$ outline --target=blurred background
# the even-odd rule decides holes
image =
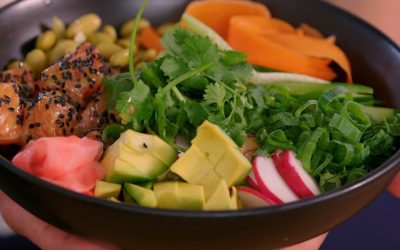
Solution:
[[[330,233],[321,250],[334,250],[338,249],[343,250],[396,250],[400,249],[400,199],[397,199],[387,193],[383,193],[378,199],[351,220],[335,229]],[[336,5],[362,18],[376,27],[393,39],[396,43],[400,45],[400,0],[325,0]],[[0,250],[37,249],[26,240],[13,234],[11,230],[7,227],[0,217]],[[0,7],[12,2],[14,0],[0,0]],[[337,209],[347,209],[345,207]]]

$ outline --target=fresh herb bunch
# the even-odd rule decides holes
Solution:
[[[253,69],[245,60],[245,55],[239,52],[223,50],[213,44],[209,38],[197,35],[187,29],[177,27],[166,33],[162,40],[166,52],[154,62],[146,64],[136,76],[133,72],[120,74],[104,79],[108,108],[119,115],[122,124],[135,130],[156,134],[178,149],[184,150],[173,143],[177,135],[183,135],[189,140],[194,137],[198,125],[207,120],[220,126],[240,146],[246,143],[248,133],[255,135],[261,147],[255,154],[271,155],[276,149],[286,149],[296,152],[304,167],[319,182],[321,189],[325,191],[348,183],[365,174],[393,153],[396,145],[396,137],[400,135],[400,115],[393,115],[393,110],[368,107],[364,106],[374,104],[372,89],[361,85],[296,83],[284,83],[265,86],[252,86],[250,80]],[[121,126],[112,125],[106,132],[114,135],[121,130]],[[391,115],[375,119],[382,110]]]

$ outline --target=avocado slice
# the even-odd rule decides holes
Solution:
[[[251,164],[244,155],[240,152],[239,148],[229,136],[225,134],[223,130],[216,125],[206,121],[198,127],[196,137],[192,140],[192,144],[185,154],[172,164],[170,170],[177,174],[189,183],[203,185],[206,201],[213,194],[221,179],[224,179],[229,187],[243,180],[247,175],[251,169]]]
[[[177,159],[177,152],[169,145],[156,136],[139,133],[132,130],[126,130],[115,143],[108,148],[102,161],[102,164],[106,171],[106,181],[115,183],[134,182],[142,182],[155,179],[167,170],[172,163]]]
[[[117,199],[121,191],[121,185],[107,182],[103,181],[96,181],[95,189],[94,193],[95,197],[99,198],[110,199],[108,198],[113,198]]]
[[[219,183],[214,192],[205,203],[205,210],[224,210],[235,209],[235,208],[232,203],[232,199],[229,190],[228,186],[225,180],[221,179]]]
[[[173,148],[167,143],[160,138],[156,136],[137,132],[132,130],[128,130],[122,134],[120,139],[120,143],[122,143],[135,152],[139,154],[149,154],[160,161],[165,165],[170,166],[177,158],[177,151]]]
[[[213,170],[213,166],[208,160],[202,151],[196,146],[192,145],[183,155],[183,156],[171,166],[170,170],[178,175],[186,181],[190,183],[197,184],[201,184],[202,179],[211,171]]]
[[[127,183],[126,183],[124,185],[124,190],[128,196],[138,204],[138,205],[148,207],[157,207],[157,202],[156,197],[153,191],[149,189],[133,184]]]
[[[214,169],[215,171],[221,178],[226,180],[228,186],[230,187],[242,180],[246,177],[252,168],[251,164],[248,160],[239,150],[232,148],[227,148],[226,153],[222,156],[221,160],[217,163]]]
[[[234,149],[239,149],[235,142],[218,126],[207,121],[204,121],[197,129],[196,137],[192,141],[192,145],[196,145],[197,147],[201,149],[204,154],[211,163],[214,164],[218,163],[229,147],[236,148]]]
[[[202,186],[182,182],[170,181],[168,182],[160,182],[154,184],[154,192],[158,202],[158,206],[161,208],[176,209],[201,210],[203,209],[205,201],[204,200],[204,190]]]

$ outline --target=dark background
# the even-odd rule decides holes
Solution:
[[[333,230],[329,235],[322,247],[321,250],[400,250],[400,200],[385,192],[372,203],[352,219],[346,223]],[[23,238],[15,236],[8,238],[0,238],[0,250],[33,250],[38,248],[34,247],[30,242]],[[338,209],[347,209],[344,207],[338,207]]]

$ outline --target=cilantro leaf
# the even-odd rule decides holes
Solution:
[[[215,83],[207,86],[206,91],[205,89],[204,99],[206,103],[212,105],[212,104],[216,104],[217,107],[222,110],[224,109],[225,99],[227,94],[226,91],[225,87],[221,84],[219,83]]]
[[[177,57],[169,55],[166,55],[162,60],[161,67],[160,67],[166,76],[168,76],[171,80],[176,78],[182,75],[188,71],[190,71],[189,70],[184,61]]]
[[[208,112],[200,103],[193,101],[187,101],[184,106],[184,110],[186,111],[188,119],[189,119],[190,123],[197,127],[198,126],[205,120],[207,119]]]
[[[116,110],[119,114],[122,120],[122,124],[127,124],[134,123],[134,125],[138,125],[143,121],[148,120],[152,117],[154,110],[154,99],[151,94],[149,86],[139,80],[134,88],[130,91],[123,92],[120,94],[120,98],[117,102],[116,106]]]
[[[122,75],[116,75],[112,77],[105,77],[103,80],[105,94],[106,102],[106,107],[108,111],[113,111],[117,102],[119,99],[122,92],[128,91],[132,89],[132,85],[129,76],[127,80],[126,78],[121,78],[125,75],[120,74]]]

